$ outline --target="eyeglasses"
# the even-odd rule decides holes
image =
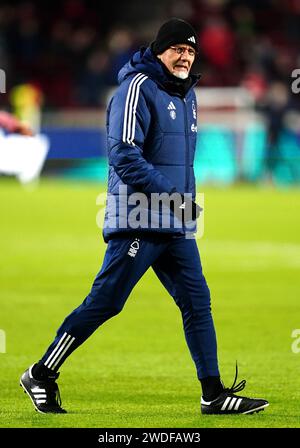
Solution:
[[[182,55],[187,51],[189,56],[194,57],[195,57],[196,53],[194,49],[191,48],[181,47],[180,46],[178,47],[171,46],[170,49],[174,50],[178,55]]]

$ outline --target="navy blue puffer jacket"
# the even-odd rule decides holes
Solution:
[[[106,242],[117,233],[132,231],[132,227],[128,223],[128,217],[138,203],[134,204],[132,200],[126,203],[128,196],[133,193],[142,192],[149,198],[152,193],[171,193],[175,191],[182,193],[190,193],[193,199],[195,198],[195,180],[193,166],[196,143],[197,125],[197,110],[196,99],[193,87],[198,80],[198,76],[192,75],[190,87],[184,96],[170,90],[170,80],[160,61],[154,56],[150,48],[136,52],[132,58],[119,72],[119,85],[107,109],[107,141],[109,165],[108,190],[103,233],[103,237]],[[171,225],[164,225],[160,211],[156,217],[154,226],[141,219],[139,225],[134,227],[134,231],[168,232],[183,234],[188,230],[171,214]],[[189,228],[189,232],[197,227],[194,221]]]

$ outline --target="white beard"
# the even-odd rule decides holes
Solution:
[[[174,76],[178,78],[183,79],[183,80],[188,78],[188,73],[184,71],[173,71],[173,73],[172,73]]]

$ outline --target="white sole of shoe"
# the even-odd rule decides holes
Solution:
[[[261,411],[262,410],[269,406],[269,403],[266,404],[258,407],[242,413],[243,414],[248,414]]]
[[[202,414],[205,415],[237,415],[250,414],[257,413],[263,410],[268,406],[269,406],[269,403],[266,404],[253,409],[243,412],[231,412],[229,413],[225,411],[221,412],[215,412],[217,413],[212,412],[212,413],[207,412],[207,413],[202,411]]]

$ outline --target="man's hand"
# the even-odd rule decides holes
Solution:
[[[178,201],[171,201],[170,204],[170,208],[176,217],[184,223],[193,220],[193,221],[197,219],[200,215],[200,213],[203,209],[189,197],[182,194],[176,193],[180,196],[181,200],[179,204],[178,205]]]

